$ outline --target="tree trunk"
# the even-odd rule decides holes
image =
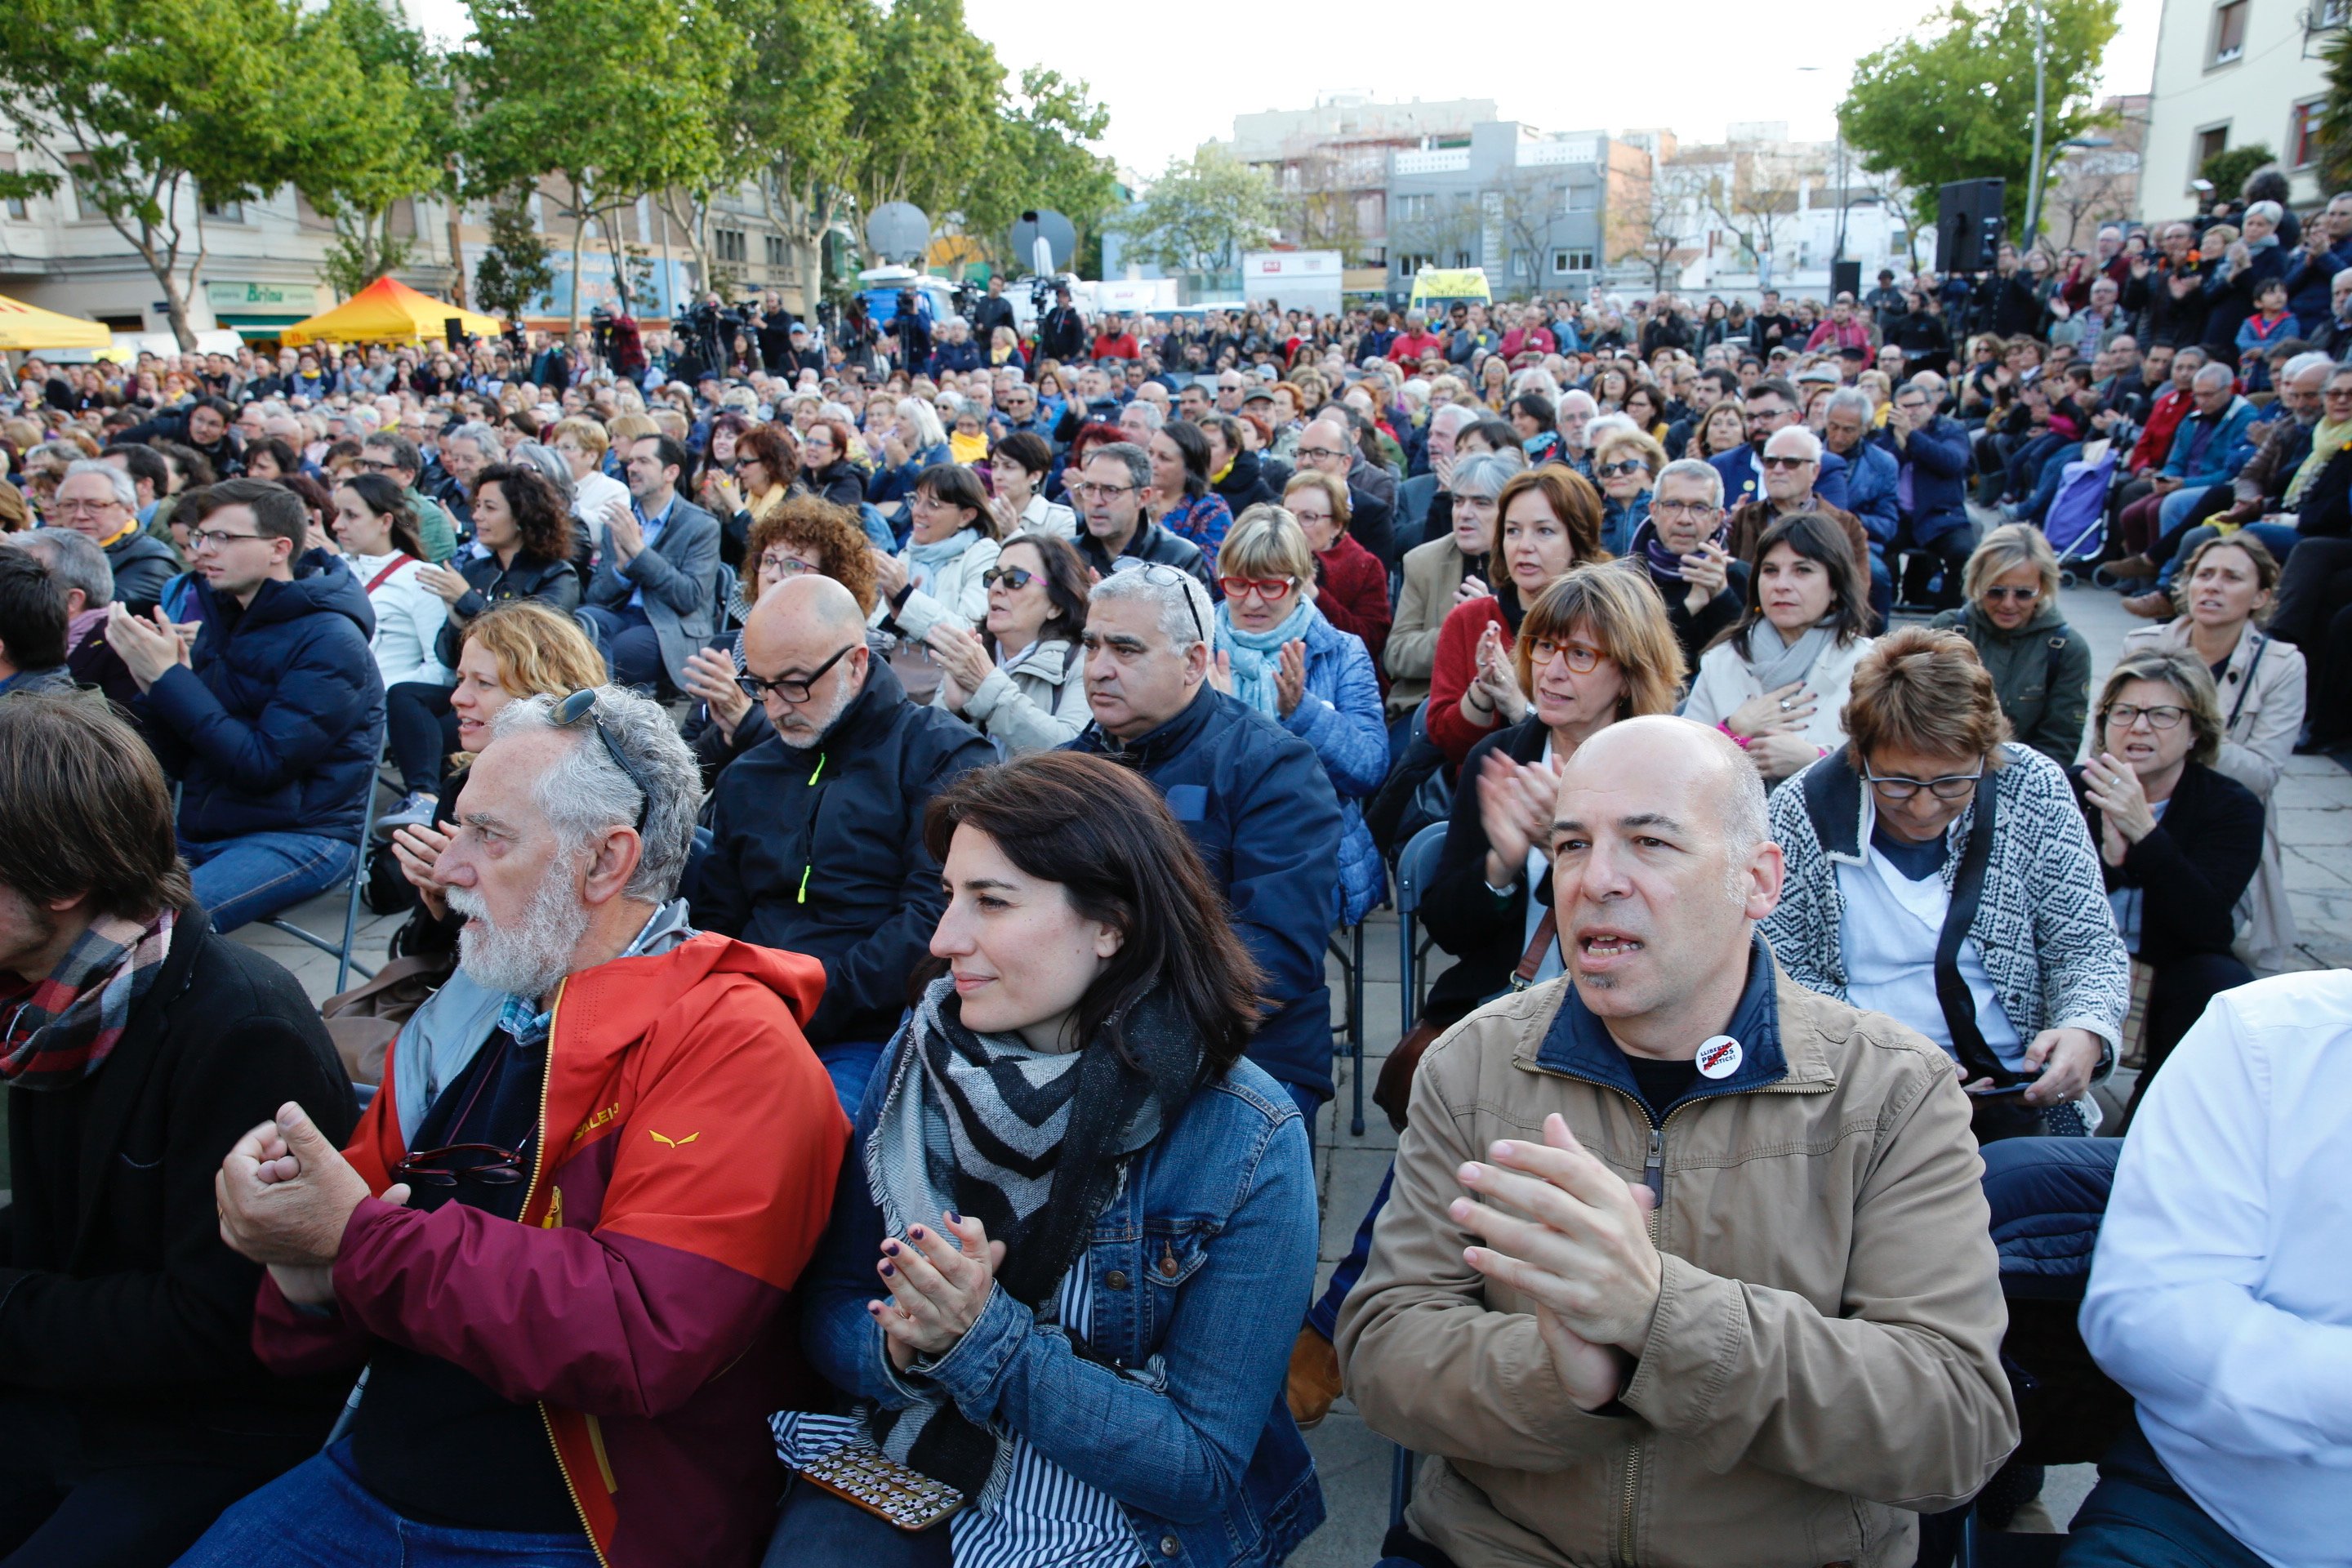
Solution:
[[[457,161],[453,153],[446,163],[447,180],[443,193],[447,213],[447,234],[451,268],[450,301],[461,310],[468,309],[467,271],[462,250],[462,208]]]
[[[572,245],[572,264],[567,338],[577,333],[582,314],[581,304],[582,260],[587,218],[586,209],[581,201],[579,188],[575,185],[572,188],[573,224]]]

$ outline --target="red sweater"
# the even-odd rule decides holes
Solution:
[[[1317,607],[1336,629],[1356,635],[1367,647],[1384,696],[1389,679],[1383,663],[1383,650],[1393,617],[1388,594],[1388,573],[1379,558],[1349,535],[1342,533],[1332,550],[1317,557],[1318,594]]]
[[[1486,625],[1494,625],[1502,630],[1507,649],[1513,640],[1497,599],[1490,595],[1456,605],[1442,623],[1432,671],[1427,728],[1430,739],[1444,752],[1450,766],[1459,768],[1477,742],[1495,732],[1501,721],[1482,729],[1470,723],[1461,715],[1460,700],[1476,674],[1476,649]]]

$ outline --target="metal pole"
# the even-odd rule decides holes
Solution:
[[[2043,150],[2045,128],[2045,41],[2043,18],[2040,5],[2030,2],[2028,7],[2032,21],[2034,42],[2034,106],[2027,207],[2024,225],[2023,249],[2030,249],[2036,240],[2043,177]]]

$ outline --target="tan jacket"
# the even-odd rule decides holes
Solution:
[[[1500,1138],[1536,1138],[1551,1111],[1627,1180],[1641,1182],[1654,1145],[1646,1111],[1631,1095],[1537,1060],[1570,984],[1560,980],[1488,1004],[1442,1037],[1422,1061],[1368,1268],[1340,1312],[1337,1342],[1348,1391],[1375,1430],[1426,1456],[1409,1524],[1460,1564],[1638,1564],[1800,1568],[1836,1563],[1907,1568],[1916,1552],[1914,1513],[1956,1506],[1980,1488],[2018,1441],[2017,1417],[1998,1353],[2007,1320],[1967,1104],[1944,1053],[1908,1029],[1799,987],[1774,969],[1783,1076],[1673,1109],[1656,1145],[1664,1196],[1652,1230],[1665,1260],[1653,1329],[1614,1415],[1586,1414],[1561,1392],[1525,1300],[1467,1268],[1461,1250],[1478,1240],[1447,1218],[1458,1166]]]
[[[1402,561],[1402,584],[1382,658],[1391,680],[1384,708],[1391,719],[1412,712],[1428,697],[1440,629],[1455,603],[1455,592],[1465,577],[1467,560],[1454,543],[1451,533],[1408,550]]]

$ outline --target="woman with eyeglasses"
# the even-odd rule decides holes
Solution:
[[[1846,741],[1842,717],[1847,687],[1870,642],[1869,580],[1856,564],[1843,529],[1818,512],[1800,512],[1764,530],[1748,581],[1746,614],[1703,652],[1682,717],[1715,726],[1740,744],[1769,786],[1790,776]]]
[[[1514,448],[1507,452],[1465,451],[1458,446],[1448,485],[1450,531],[1407,551],[1402,563],[1402,583],[1381,658],[1391,678],[1387,706],[1392,723],[1405,725],[1428,695],[1441,629],[1447,616],[1460,605],[1492,594],[1486,580],[1499,494],[1505,484],[1526,466],[1523,455]]]
[[[1349,532],[1349,497],[1343,479],[1318,470],[1303,470],[1288,477],[1280,506],[1290,512],[1306,533],[1314,557],[1318,611],[1339,630],[1354,635],[1363,642],[1378,671],[1391,622],[1387,567]]]
[[[1262,505],[1249,509],[1229,532],[1216,562],[1223,601],[1215,610],[1211,681],[1311,745],[1342,805],[1339,922],[1351,925],[1361,920],[1386,889],[1383,866],[1361,812],[1361,802],[1378,790],[1389,769],[1389,751],[1378,683],[1370,655],[1360,637],[1339,630],[1318,610],[1315,557],[1299,519],[1283,508]]]
[[[932,701],[983,732],[1004,759],[1055,749],[1074,739],[1090,719],[1079,648],[1090,591],[1090,572],[1071,542],[1058,535],[1017,533],[1002,543],[995,563],[982,575],[989,601],[983,637],[945,619],[934,624],[925,639],[943,676]]]
[[[982,625],[987,615],[987,592],[981,576],[994,565],[998,554],[999,524],[984,486],[971,468],[944,462],[923,469],[907,500],[912,525],[906,547],[896,554],[873,550],[875,581],[879,597],[868,623],[909,643],[919,643],[941,619],[951,619],[968,630]]]
[[[1649,511],[1655,478],[1666,462],[1664,447],[1645,430],[1612,423],[1593,444],[1592,478],[1603,495],[1601,547],[1612,556],[1624,556]]]
[[[1528,605],[1573,566],[1610,559],[1599,547],[1601,500],[1589,480],[1559,465],[1548,465],[1513,475],[1500,489],[1488,555],[1500,567],[1493,593],[1453,607],[1441,628],[1433,666],[1426,726],[1429,738],[1455,767],[1486,734],[1525,719],[1529,700],[1514,670],[1511,649]]]
[[[2085,1135],[2098,1125],[2088,1087],[2112,1068],[2129,999],[2130,977],[2095,846],[2063,771],[2042,753],[2011,741],[1990,675],[1961,636],[1909,626],[1872,642],[1855,668],[1843,721],[1847,741],[1770,797],[1771,837],[1787,858],[1781,902],[1761,926],[1779,962],[1797,984],[1902,1021],[1949,1054],[1974,1100],[1979,1141],[2025,1135]]]
[[[2070,774],[2092,837],[2098,845],[2107,893],[2124,944],[2147,973],[2144,1060],[2131,1102],[2134,1109],[2170,1051],[2218,992],[2252,982],[2255,975],[2231,951],[2237,933],[2234,911],[2263,858],[2266,810],[2252,791],[2218,770],[2224,726],[2212,679],[2196,655],[2185,648],[2149,647],[2126,652],[2102,685],[2090,756]]]
[[[2191,653],[2211,674],[2221,704],[2223,732],[2216,767],[2270,805],[2304,723],[2308,690],[2303,652],[2263,630],[2275,602],[2281,566],[2261,539],[2242,530],[2202,543],[2189,555],[2175,580],[2173,594],[2182,614],[2165,625],[2134,630],[2124,638],[2125,654],[2169,647]],[[2268,971],[2294,967],[2298,930],[2286,891],[2274,820],[2266,833],[2263,862],[2238,912],[2250,962]]]
[[[2064,620],[2058,603],[2059,569],[2055,555],[2038,527],[2021,523],[2005,525],[1990,531],[1969,559],[1964,574],[1965,606],[1938,614],[1929,625],[1956,631],[1968,639],[1990,672],[2014,738],[2066,767],[2079,752],[2089,691],[2091,658],[2087,644]]]
[[[701,704],[682,731],[709,782],[730,761],[774,735],[764,708],[738,684],[745,669],[742,624],[761,596],[789,577],[813,573],[832,578],[848,590],[863,610],[870,614],[877,605],[874,553],[855,513],[809,494],[791,498],[753,523],[747,538],[746,565],[730,608],[735,629],[719,634],[687,658],[684,689]],[[880,642],[879,635],[869,632],[869,647]]]

